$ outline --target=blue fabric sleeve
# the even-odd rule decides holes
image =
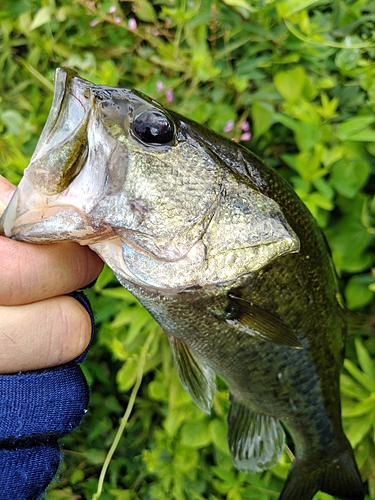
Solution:
[[[0,375],[0,500],[36,500],[42,498],[45,491],[57,472],[61,459],[58,439],[67,434],[78,426],[87,411],[89,400],[89,390],[84,376],[77,362],[82,362],[89,347],[73,362],[51,369],[18,373],[9,375]],[[92,322],[92,339],[94,331],[94,318],[89,302],[82,292],[72,294],[89,312]]]

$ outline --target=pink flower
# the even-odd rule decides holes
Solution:
[[[223,130],[225,133],[230,132],[234,127],[234,121],[232,120],[228,120],[226,123],[226,124]]]
[[[249,132],[245,132],[245,133],[241,135],[241,141],[250,141],[252,137],[251,133]]]
[[[137,27],[137,22],[134,18],[130,18],[128,21],[128,26],[129,30],[135,30]]]
[[[167,88],[165,93],[167,101],[167,102],[171,103],[173,100],[173,90],[169,88],[168,89]]]
[[[156,83],[156,90],[159,92],[163,90],[164,88],[164,83],[160,80],[159,79]]]
[[[108,12],[109,14],[113,14],[116,10],[116,7],[117,6],[113,5],[109,7]]]
[[[122,17],[116,16],[115,15],[114,20],[117,24],[121,23],[122,19],[120,18]]]
[[[248,132],[250,130],[250,126],[248,121],[246,121],[241,125],[241,129],[245,132]]]
[[[98,19],[94,19],[94,20],[90,22],[90,26],[93,27],[97,26],[99,24],[99,20]]]

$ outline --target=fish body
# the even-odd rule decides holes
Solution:
[[[327,244],[314,219],[291,188],[279,175],[246,149],[170,111],[135,91],[90,84],[69,70],[58,69],[55,78],[55,95],[48,120],[29,166],[0,224],[6,236],[37,243],[71,240],[90,245],[114,271],[122,285],[134,294],[167,332],[181,382],[204,412],[209,412],[215,390],[215,374],[219,374],[229,386],[231,403],[228,419],[228,442],[234,463],[241,470],[262,471],[276,464],[285,446],[285,435],[280,420],[291,434],[295,444],[295,458],[279,500],[311,500],[317,491],[322,490],[342,500],[362,500],[364,496],[361,480],[350,445],[343,432],[341,421],[339,378],[347,329],[347,313],[340,303],[335,275]]]

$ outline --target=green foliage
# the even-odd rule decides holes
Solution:
[[[375,74],[374,5],[363,0],[314,1],[310,0],[131,0],[127,1],[51,0],[3,0],[0,16],[0,173],[17,183],[35,147],[51,104],[53,72],[58,65],[68,65],[90,81],[136,88],[184,114],[249,147],[286,177],[325,231],[349,308],[373,312],[375,286],[374,257],[375,212]],[[99,324],[98,338],[83,367],[92,387],[91,409],[81,428],[63,441],[66,459],[57,484],[47,495],[48,500],[90,498],[97,492],[99,474],[132,392],[137,389],[135,405],[105,477],[101,499],[209,499],[276,499],[288,471],[291,452],[286,453],[276,468],[261,475],[247,475],[233,469],[226,444],[227,389],[221,384],[211,417],[199,412],[178,382],[166,336],[130,294],[118,286],[107,268],[89,293]],[[374,446],[375,408],[374,339],[365,335],[349,342],[342,381],[344,425],[355,450],[362,476],[368,482],[370,499],[375,499],[375,453]],[[137,390],[140,362],[144,359],[143,382]],[[328,495],[318,494],[315,498],[328,499]]]

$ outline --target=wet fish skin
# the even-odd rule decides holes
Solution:
[[[298,235],[302,235],[300,253],[284,255],[260,270],[249,275],[234,287],[224,286],[181,291],[177,296],[163,296],[156,292],[136,287],[123,280],[123,285],[137,297],[167,332],[180,338],[206,363],[228,383],[233,398],[260,413],[270,415],[282,421],[292,434],[295,445],[296,463],[303,464],[296,469],[298,476],[282,494],[280,500],[311,499],[319,488],[344,500],[363,499],[363,490],[350,445],[342,430],[340,405],[339,376],[344,354],[344,340],[346,333],[346,316],[337,299],[337,286],[325,240],[312,218],[291,189],[282,183],[274,173],[252,158],[252,174],[262,179],[267,178],[267,187],[262,187],[264,192],[279,203],[288,221]],[[304,348],[296,349],[259,341],[234,330],[223,323],[230,293],[260,305],[286,322],[297,332]],[[322,477],[333,465],[343,467],[343,475],[331,485],[328,477],[325,484]],[[310,486],[306,493],[300,489],[306,485]],[[285,189],[280,195],[279,185]]]
[[[277,420],[282,421],[293,436],[296,457],[279,500],[310,500],[319,489],[345,500],[361,500],[364,496],[361,481],[350,445],[342,430],[340,406],[339,375],[343,360],[347,321],[346,312],[339,303],[336,280],[327,245],[313,218],[287,183],[249,151],[131,91],[93,85],[61,69],[56,78],[55,104],[24,180],[0,223],[7,235],[36,243],[72,239],[91,246],[114,270],[121,283],[139,299],[168,333],[175,360],[182,382],[202,409],[208,412],[215,391],[214,371],[227,382],[231,392],[231,407],[228,418],[229,444],[234,462],[241,469],[260,471],[270,467],[278,460],[284,444],[284,434]],[[151,108],[176,131],[167,142],[148,144],[135,138],[132,122]]]

